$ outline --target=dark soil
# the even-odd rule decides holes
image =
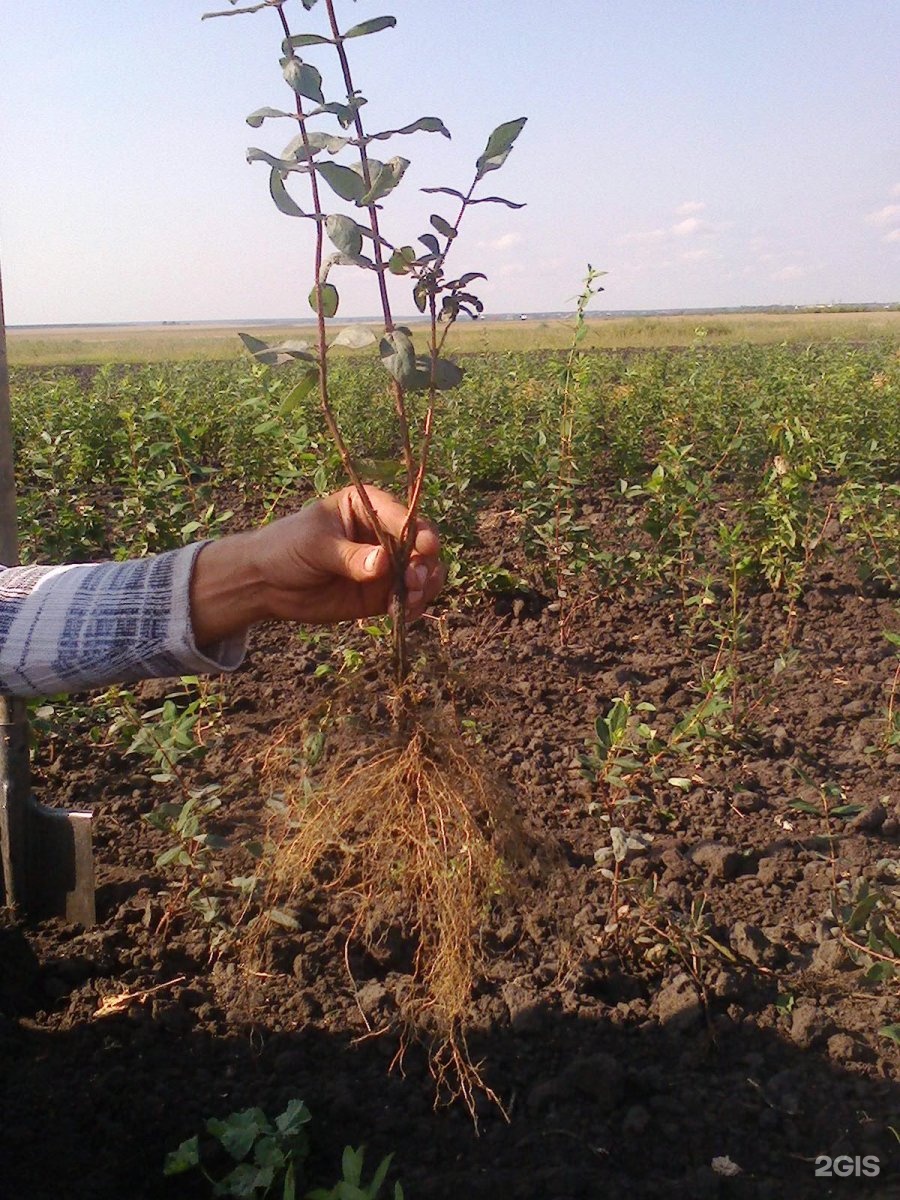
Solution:
[[[343,1145],[365,1143],[370,1167],[391,1150],[408,1200],[632,1198],[890,1197],[900,1195],[900,1047],[878,1031],[900,1020],[896,982],[869,982],[828,915],[835,885],[868,883],[896,895],[900,818],[896,751],[880,747],[896,662],[882,631],[897,624],[891,599],[864,594],[840,557],[817,567],[793,613],[769,593],[750,596],[735,700],[739,732],[712,731],[689,763],[670,761],[661,780],[637,772],[630,791],[644,800],[612,809],[610,789],[585,780],[579,762],[595,718],[626,692],[657,707],[651,721],[664,735],[696,702],[701,672],[714,666],[717,642],[708,621],[689,626],[679,597],[633,588],[561,611],[539,587],[459,611],[444,607],[415,634],[415,644],[447,664],[466,729],[489,765],[509,780],[528,825],[561,851],[556,869],[513,905],[500,903],[485,932],[488,965],[474,998],[469,1044],[509,1117],[486,1100],[478,1104],[478,1129],[462,1104],[433,1110],[434,1089],[422,1048],[410,1047],[399,1070],[388,1071],[399,1045],[389,1020],[404,984],[402,938],[372,953],[346,946],[342,918],[324,893],[311,894],[296,930],[274,930],[256,974],[228,940],[210,960],[209,929],[174,902],[178,873],[154,865],[167,840],[140,818],[172,794],[150,781],[146,761],[74,740],[39,761],[35,783],[43,801],[94,810],[99,924],[87,932],[54,921],[0,924],[0,1192],[1,1200],[125,1200],[208,1196],[203,1180],[163,1178],[163,1156],[213,1117],[258,1104],[274,1117],[295,1096],[313,1110],[310,1183],[334,1183]],[[226,802],[212,827],[239,845],[267,828],[259,761],[274,734],[334,689],[334,679],[313,674],[329,649],[280,628],[258,631],[247,666],[221,681],[225,710],[190,778],[224,781]],[[522,570],[520,539],[496,495],[481,520],[479,557]],[[610,822],[649,839],[623,866],[613,914],[610,883],[593,856],[610,842]],[[366,666],[352,680],[358,709],[372,709],[379,671]],[[222,879],[253,870],[250,856],[237,848],[224,854]],[[104,998],[155,989],[112,1016],[97,1016]],[[135,690],[149,704],[174,686],[155,682]],[[822,786],[829,806],[860,805],[849,817],[824,815]],[[771,665],[788,647],[797,653],[776,678]],[[823,1157],[849,1156],[832,1178]],[[346,642],[364,649],[367,635],[351,629]]]

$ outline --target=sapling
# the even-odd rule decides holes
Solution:
[[[378,144],[420,133],[451,136],[441,119],[428,115],[388,131],[368,132],[364,120],[365,101],[352,76],[348,51],[358,38],[385,34],[397,24],[394,16],[379,16],[341,28],[334,0],[268,0],[240,8],[231,0],[232,9],[205,15],[219,17],[272,10],[281,34],[281,69],[293,101],[287,109],[259,108],[246,119],[255,129],[270,121],[294,126],[295,134],[279,154],[253,147],[247,160],[268,167],[270,196],[281,213],[312,225],[313,261],[308,302],[316,317],[314,340],[271,344],[242,333],[244,345],[265,366],[296,363],[301,374],[281,407],[284,413],[304,403],[316,390],[324,421],[360,505],[389,560],[393,584],[390,610],[393,683],[393,735],[377,729],[357,740],[350,754],[315,769],[315,787],[304,777],[297,781],[288,736],[288,764],[273,767],[279,792],[303,812],[291,836],[283,840],[272,867],[273,887],[282,904],[325,862],[334,869],[330,886],[355,900],[351,933],[367,935],[386,907],[416,940],[412,995],[403,1024],[421,1029],[424,1014],[434,1036],[431,1062],[439,1080],[455,1074],[468,1101],[478,1074],[468,1057],[461,1029],[474,978],[477,930],[500,880],[499,845],[506,844],[511,815],[494,784],[481,774],[452,720],[439,705],[427,704],[428,689],[412,686],[406,631],[406,571],[412,556],[440,393],[461,383],[463,370],[443,352],[458,317],[478,318],[484,306],[471,287],[486,276],[476,270],[450,276],[447,263],[467,213],[477,204],[521,205],[496,195],[481,195],[485,178],[504,165],[527,119],[508,120],[492,131],[465,190],[440,185],[421,189],[449,204],[448,214],[431,213],[428,230],[412,242],[387,236],[382,205],[404,178],[410,161],[403,157],[375,158]],[[331,323],[339,312],[338,272],[345,267],[370,273],[384,325],[377,350],[388,375],[408,516],[397,539],[381,525],[366,489],[363,474],[342,433],[329,388],[329,353],[337,345],[359,350],[377,341],[370,331],[354,325],[331,337]],[[410,282],[414,307],[426,318],[427,351],[417,350],[412,329],[395,321],[389,290],[391,276]],[[307,14],[318,5],[319,31],[295,32],[287,11]],[[340,81],[336,99],[309,55],[331,65]],[[392,74],[398,60],[393,53],[383,61]],[[300,201],[297,185],[306,183],[307,199]],[[335,197],[351,210],[337,211]]]
[[[421,189],[453,200],[450,216],[431,214],[429,230],[417,238],[424,251],[388,239],[381,226],[382,202],[401,183],[410,161],[398,155],[382,162],[371,153],[373,144],[421,132],[451,137],[441,118],[425,116],[393,130],[367,133],[362,116],[366,100],[354,84],[346,43],[394,28],[394,16],[379,16],[340,30],[334,0],[323,0],[327,32],[293,33],[287,13],[287,0],[268,0],[251,6],[204,15],[211,18],[274,9],[283,32],[281,69],[293,95],[293,110],[260,107],[246,119],[256,129],[269,120],[286,119],[298,129],[279,156],[252,146],[247,160],[268,165],[270,197],[282,213],[314,224],[314,272],[308,301],[317,318],[315,344],[292,340],[273,346],[244,333],[242,340],[259,362],[272,366],[295,360],[307,365],[282,410],[297,406],[317,387],[325,423],[363,508],[391,562],[394,585],[392,605],[394,675],[400,686],[409,672],[405,633],[405,571],[411,557],[434,426],[436,395],[459,384],[463,370],[442,354],[450,329],[461,314],[478,317],[484,306],[470,288],[485,275],[473,270],[448,279],[447,260],[468,209],[486,203],[523,207],[499,196],[475,195],[487,175],[503,166],[527,118],[502,123],[491,133],[466,192],[444,185]],[[399,538],[393,539],[381,524],[368,497],[360,471],[342,435],[329,394],[328,352],[336,344],[358,349],[377,340],[367,329],[350,327],[329,339],[329,321],[339,313],[340,294],[331,277],[335,267],[351,267],[372,273],[384,326],[378,352],[388,372],[406,480],[407,522]],[[415,307],[428,318],[428,353],[418,354],[409,327],[395,323],[388,287],[389,275],[410,277]],[[340,100],[326,100],[322,72],[297,52],[324,51],[336,58],[343,86]],[[416,431],[408,400],[410,393],[426,393],[428,410]],[[300,176],[307,176],[310,202],[302,207],[287,188]],[[330,210],[332,193],[355,209],[354,215]],[[319,0],[301,0],[302,9],[309,12]],[[330,133],[318,127],[324,123],[338,128]],[[346,152],[351,161],[338,161]]]

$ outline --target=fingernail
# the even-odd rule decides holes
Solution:
[[[374,572],[377,567],[379,555],[379,549],[375,547],[367,556],[364,563],[364,566],[367,572]]]

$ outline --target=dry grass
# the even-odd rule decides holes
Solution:
[[[413,964],[403,996],[397,996],[402,1053],[412,1036],[426,1045],[439,1099],[462,1098],[474,1114],[474,1094],[480,1089],[496,1100],[469,1055],[465,1035],[474,986],[483,962],[482,931],[495,901],[515,891],[531,856],[528,841],[504,785],[490,774],[460,737],[451,713],[442,709],[425,722],[420,714],[402,736],[370,734],[347,752],[336,754],[313,769],[304,769],[289,748],[303,745],[304,727],[297,727],[281,740],[282,752],[268,755],[267,784],[284,800],[285,810],[269,869],[269,904],[295,904],[304,896],[324,887],[348,910],[347,943],[369,946],[388,929],[399,930],[413,945]]]
[[[684,315],[588,317],[588,331],[583,348],[600,349],[660,348],[693,345],[700,335],[706,344],[776,344],[782,342],[816,343],[839,339],[865,341],[880,337],[900,338],[900,310],[776,313],[733,313]],[[228,361],[245,354],[237,335],[240,323],[170,325],[18,328],[8,329],[9,355],[12,365],[34,366],[181,361]],[[456,353],[569,349],[574,329],[573,318],[530,318],[526,320],[462,322],[453,330],[451,350]],[[289,336],[312,335],[309,325],[295,328],[283,325],[270,328],[259,327],[248,330],[265,340],[280,341]]]

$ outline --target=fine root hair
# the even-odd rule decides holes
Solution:
[[[295,750],[305,742],[302,725],[279,740],[283,752],[268,756],[266,780],[282,802],[268,871],[269,903],[296,905],[315,893],[330,893],[341,902],[334,907],[347,912],[347,945],[373,946],[390,929],[399,930],[411,945],[411,968],[397,1003],[401,1058],[411,1038],[425,1045],[439,1099],[463,1098],[474,1115],[474,1095],[479,1089],[500,1103],[485,1083],[479,1065],[471,1060],[464,1035],[474,987],[483,965],[483,928],[494,905],[517,893],[535,849],[513,808],[507,786],[489,771],[473,747],[467,746],[451,716],[431,713],[428,725],[416,715],[399,734],[371,733],[347,752],[334,752],[311,768]]]

